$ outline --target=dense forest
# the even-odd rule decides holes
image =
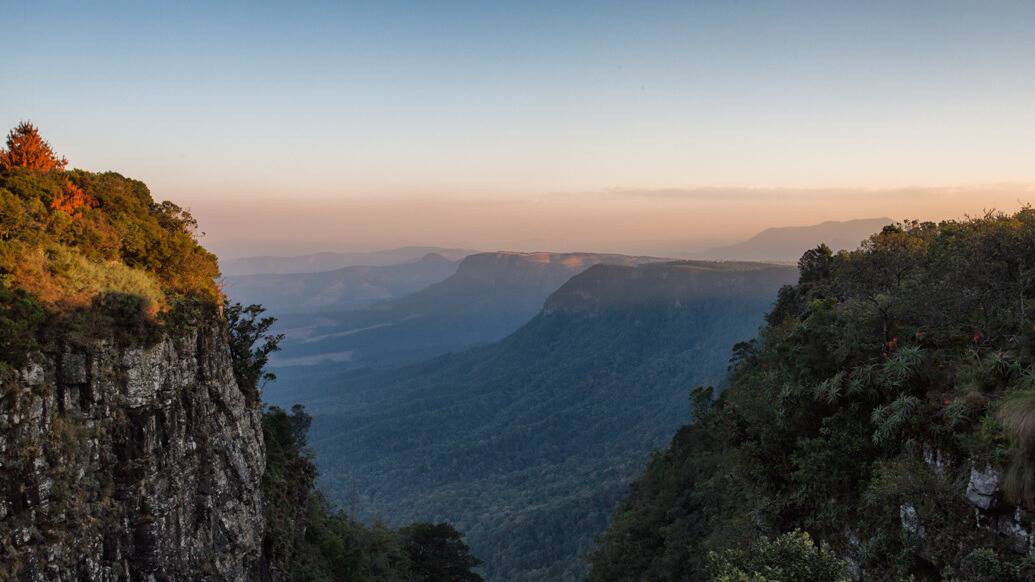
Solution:
[[[855,251],[834,253],[822,245],[801,257],[799,284],[783,288],[758,340],[738,345],[728,388],[717,394],[707,387],[695,390],[693,421],[678,432],[669,449],[654,456],[614,515],[594,557],[590,580],[840,580],[863,574],[867,579],[1030,580],[1035,576],[1031,537],[1035,482],[1035,209],[1025,208],[1013,215],[993,214],[970,220],[937,223],[910,222],[884,228]]]
[[[585,557],[632,476],[638,472],[651,449],[663,446],[690,412],[686,386],[720,381],[727,368],[730,345],[755,334],[779,288],[797,277],[793,267],[737,263],[684,262],[628,266],[596,265],[572,279],[548,299],[541,313],[503,341],[396,371],[355,373],[304,387],[283,376],[266,391],[275,401],[299,397],[315,415],[310,438],[321,462],[323,488],[333,500],[359,508],[360,515],[381,517],[396,525],[415,520],[449,521],[465,533],[475,555],[485,561],[485,576],[495,580],[580,580],[586,575]]]

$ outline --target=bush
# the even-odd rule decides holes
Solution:
[[[733,549],[709,553],[710,580],[714,582],[773,582],[799,580],[814,582],[848,582],[847,563],[839,558],[828,548],[816,545],[808,533],[797,530],[782,535],[773,540],[763,537],[751,551]]]

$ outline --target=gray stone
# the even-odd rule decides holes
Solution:
[[[261,411],[247,401],[234,380],[226,337],[220,325],[212,324],[177,340],[167,337],[150,347],[124,348],[109,340],[70,350],[56,344],[31,355],[29,366],[1,378],[5,389],[20,390],[18,398],[0,399],[0,441],[5,447],[0,484],[0,577],[39,582],[74,580],[183,580],[242,581],[255,579],[264,529],[260,483],[264,468]],[[13,573],[4,566],[18,564]]]
[[[990,466],[986,466],[984,470],[979,471],[976,467],[972,467],[968,484],[965,494],[967,500],[977,508],[988,511],[998,503],[998,492],[1000,481],[1000,474]]]

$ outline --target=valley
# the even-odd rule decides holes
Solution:
[[[293,368],[279,369],[280,379],[265,390],[270,402],[300,401],[314,415],[311,441],[321,463],[323,487],[334,500],[354,507],[360,515],[401,523],[416,518],[449,521],[465,532],[474,552],[486,561],[486,570],[493,580],[579,580],[586,572],[585,558],[631,477],[639,470],[652,449],[664,446],[671,434],[690,415],[689,390],[698,384],[720,384],[734,343],[752,338],[780,286],[795,281],[795,268],[752,263],[642,262],[636,266],[601,263],[575,276],[547,298],[536,316],[501,341],[394,370],[344,372],[323,370],[296,375]],[[552,542],[544,541],[542,532],[552,532]]]

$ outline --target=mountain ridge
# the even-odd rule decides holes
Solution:
[[[312,273],[278,274],[258,274],[223,277],[224,287],[233,300],[246,304],[259,303],[278,313],[347,309],[382,302],[408,294],[447,278],[456,271],[458,263],[434,252],[425,254],[417,260],[400,264],[381,266],[347,266],[332,270]]]
[[[289,315],[284,318],[285,327],[295,331],[289,334],[279,361],[289,363],[331,361],[336,358],[345,360],[346,366],[355,367],[363,364],[379,366],[410,362],[500,339],[520,327],[538,312],[546,298],[574,275],[597,263],[639,264],[666,260],[661,258],[589,253],[563,253],[498,251],[471,255],[462,260],[451,276],[408,295],[352,311],[298,317]]]
[[[826,243],[834,250],[853,250],[865,239],[885,226],[894,223],[893,219],[882,217],[840,221],[825,221],[814,225],[775,227],[765,229],[745,241],[710,249],[703,254],[709,258],[732,260],[795,262],[805,251],[821,243]]]
[[[450,260],[458,261],[479,251],[447,247],[427,246],[407,246],[398,248],[373,251],[360,251],[352,252],[326,251],[297,255],[263,255],[221,259],[220,263],[223,276],[287,274],[311,273],[329,271],[352,266],[390,266],[414,261],[428,254],[439,254]]]

